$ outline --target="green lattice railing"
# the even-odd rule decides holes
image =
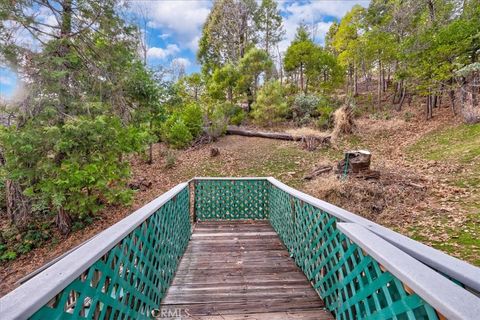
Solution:
[[[191,234],[191,219],[202,220],[268,219],[279,235],[292,257],[337,319],[441,319],[441,314],[453,319],[475,319],[480,313],[480,300],[453,282],[479,292],[480,284],[480,270],[346,211],[299,192],[272,178],[196,178],[189,186],[184,182],[79,247],[0,300],[0,319],[149,319],[152,309],[157,309],[175,273],[179,261],[185,250]],[[441,275],[425,265],[441,271]]]
[[[272,186],[270,190],[270,221],[294,259],[296,263],[303,271],[318,293],[324,300],[329,310],[339,319],[439,319],[436,311],[418,295],[409,291],[402,282],[386,270],[382,266],[337,228],[338,219],[330,214],[319,209],[292,196],[279,188]]]
[[[195,197],[195,215],[197,220],[225,220],[268,219],[268,190],[269,184],[267,180],[263,179],[241,179],[237,180],[223,179],[200,179],[194,181]]]
[[[24,285],[24,291],[31,294],[30,299],[40,297],[49,302],[42,302],[40,298],[26,306],[20,304],[12,307],[25,308],[23,315],[30,313],[32,319],[144,319],[149,318],[152,310],[158,308],[163,297],[173,278],[179,261],[185,250],[191,234],[189,189],[186,183],[171,191],[105,231]],[[47,287],[54,287],[48,294],[41,291]],[[64,281],[57,286],[50,282],[58,281],[58,277]],[[87,267],[75,266],[84,261]],[[13,312],[18,310],[2,310],[2,313]],[[12,303],[8,299],[2,307]],[[65,275],[70,275],[71,280],[65,279]],[[51,291],[60,286],[57,292]],[[39,309],[31,314],[39,305]],[[93,260],[89,265],[88,260]]]

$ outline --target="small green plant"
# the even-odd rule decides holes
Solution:
[[[310,123],[311,117],[317,116],[317,110],[319,106],[321,98],[315,95],[308,95],[301,93],[295,96],[292,108],[292,116],[293,120],[297,122],[298,124],[303,125]]]
[[[320,101],[317,111],[319,115],[317,122],[317,126],[321,129],[327,129],[331,127],[332,125],[332,115],[333,113],[336,109],[336,104],[328,99],[325,98]]]
[[[184,122],[177,114],[172,114],[167,120],[164,125],[163,129],[163,133],[162,135],[164,140],[172,147],[176,149],[179,149],[187,147],[193,139],[193,137],[189,129]]]
[[[209,116],[209,125],[207,128],[207,133],[211,139],[215,140],[226,132],[228,121],[228,119],[223,108],[220,106],[216,106],[213,110]]]
[[[256,103],[254,102],[252,115],[256,122],[263,125],[267,125],[280,122],[285,119],[288,111],[287,105],[284,98],[283,89],[279,82],[275,81],[272,81],[267,83],[259,90]]]
[[[16,259],[17,255],[17,253],[13,251],[7,251],[0,256],[0,261],[3,262],[12,260]]]
[[[236,105],[226,102],[221,105],[221,109],[222,108],[226,118],[228,119],[228,123],[234,125],[240,125],[244,120],[246,116],[245,112],[240,106]]]
[[[164,153],[165,161],[165,167],[166,169],[170,169],[174,167],[176,163],[176,155],[174,151],[170,149],[169,149]]]
[[[185,125],[188,129],[193,138],[197,137],[202,133],[203,129],[203,114],[201,109],[199,105],[195,103],[191,103],[186,106],[182,111],[180,117],[183,121]]]

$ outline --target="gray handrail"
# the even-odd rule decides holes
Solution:
[[[449,319],[477,320],[480,314],[480,298],[465,290],[451,281],[412,257],[411,256],[361,225],[354,223],[338,223],[337,226],[348,238],[358,245],[386,269],[410,288],[442,315]]]
[[[272,185],[303,201],[328,213],[344,222],[351,222],[356,223],[368,229],[421,262],[438,271],[450,277],[459,281],[464,285],[477,292],[480,292],[480,268],[474,266],[466,262],[451,256],[424,244],[402,235],[390,229],[384,227],[374,222],[359,216],[348,211],[292,188],[272,177],[266,178]]]
[[[98,234],[95,238],[89,241],[25,283],[0,299],[0,314],[2,320],[25,319],[29,317],[47,303],[67,285],[78,277],[88,268],[99,259],[167,202],[189,185],[186,183],[181,183],[117,223]]]

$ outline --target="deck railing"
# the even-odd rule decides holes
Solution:
[[[187,182],[179,185],[98,235],[93,239],[72,252],[7,295],[0,300],[0,319],[110,319],[145,319],[150,317],[151,311],[158,307],[176,271],[178,262],[185,250],[191,234],[190,211],[190,200]]]
[[[480,299],[473,293],[480,292],[480,269],[401,235],[363,218],[291,188],[273,178],[195,178],[176,187],[90,240],[0,300],[0,319],[142,319],[151,317],[151,311],[158,307],[173,277],[179,260],[183,254],[191,234],[191,220],[205,220],[268,219],[281,238],[297,265],[301,268],[329,309],[339,319],[444,319],[477,319],[480,312]]]

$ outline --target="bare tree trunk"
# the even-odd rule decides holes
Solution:
[[[71,228],[72,221],[70,216],[63,208],[59,208],[58,211],[55,221],[56,224],[58,229],[59,229],[62,234],[67,234],[70,232]]]
[[[7,179],[5,184],[7,216],[8,216],[14,225],[20,228],[24,228],[26,226],[31,210],[31,205],[30,201],[23,193],[23,191],[18,183],[18,182],[8,179]]]
[[[426,0],[429,12],[431,22],[433,23],[435,19],[435,10],[433,0]]]
[[[304,91],[304,82],[303,67],[303,63],[301,63],[300,66],[300,82],[301,90]]]
[[[451,103],[451,108],[453,115],[456,115],[455,100],[455,91],[451,89],[449,92],[450,99]]]
[[[277,44],[277,52],[279,59],[279,69],[280,83],[282,87],[283,85],[283,66],[282,58],[279,47]]]
[[[402,92],[401,97],[397,110],[400,111],[402,110],[402,108],[406,95],[406,88],[404,85],[402,88]]]
[[[400,82],[397,82],[395,85],[395,89],[392,99],[392,104],[396,104],[397,93],[398,94],[399,94],[401,90],[400,86]]]
[[[432,95],[429,94],[427,97],[426,106],[426,119],[429,120],[433,117],[433,99]]]
[[[381,107],[382,89],[382,63],[380,59],[379,62],[379,72],[378,76],[377,93],[377,104],[379,110]]]
[[[354,85],[353,83],[354,87],[354,92],[353,94],[355,97],[358,96],[358,75],[357,68],[354,64],[353,69],[354,67]]]
[[[72,0],[64,0],[62,3],[62,14],[61,29],[60,33],[62,42],[62,45],[59,50],[59,55],[62,57],[67,57],[70,51],[70,46],[68,43],[69,39],[72,29],[72,14],[73,16]],[[63,105],[65,114],[68,114],[68,110],[67,108],[68,104],[69,78],[68,66],[64,66],[65,76],[61,80],[61,89],[59,95],[59,100],[61,101],[61,105]],[[62,233],[68,233],[70,230],[71,220],[68,214],[64,213],[64,209],[60,208],[56,217],[56,224],[59,228]]]
[[[454,82],[454,80],[452,77],[449,81],[449,95],[451,104],[451,108],[453,115],[456,115],[455,100],[455,91],[453,86]]]

